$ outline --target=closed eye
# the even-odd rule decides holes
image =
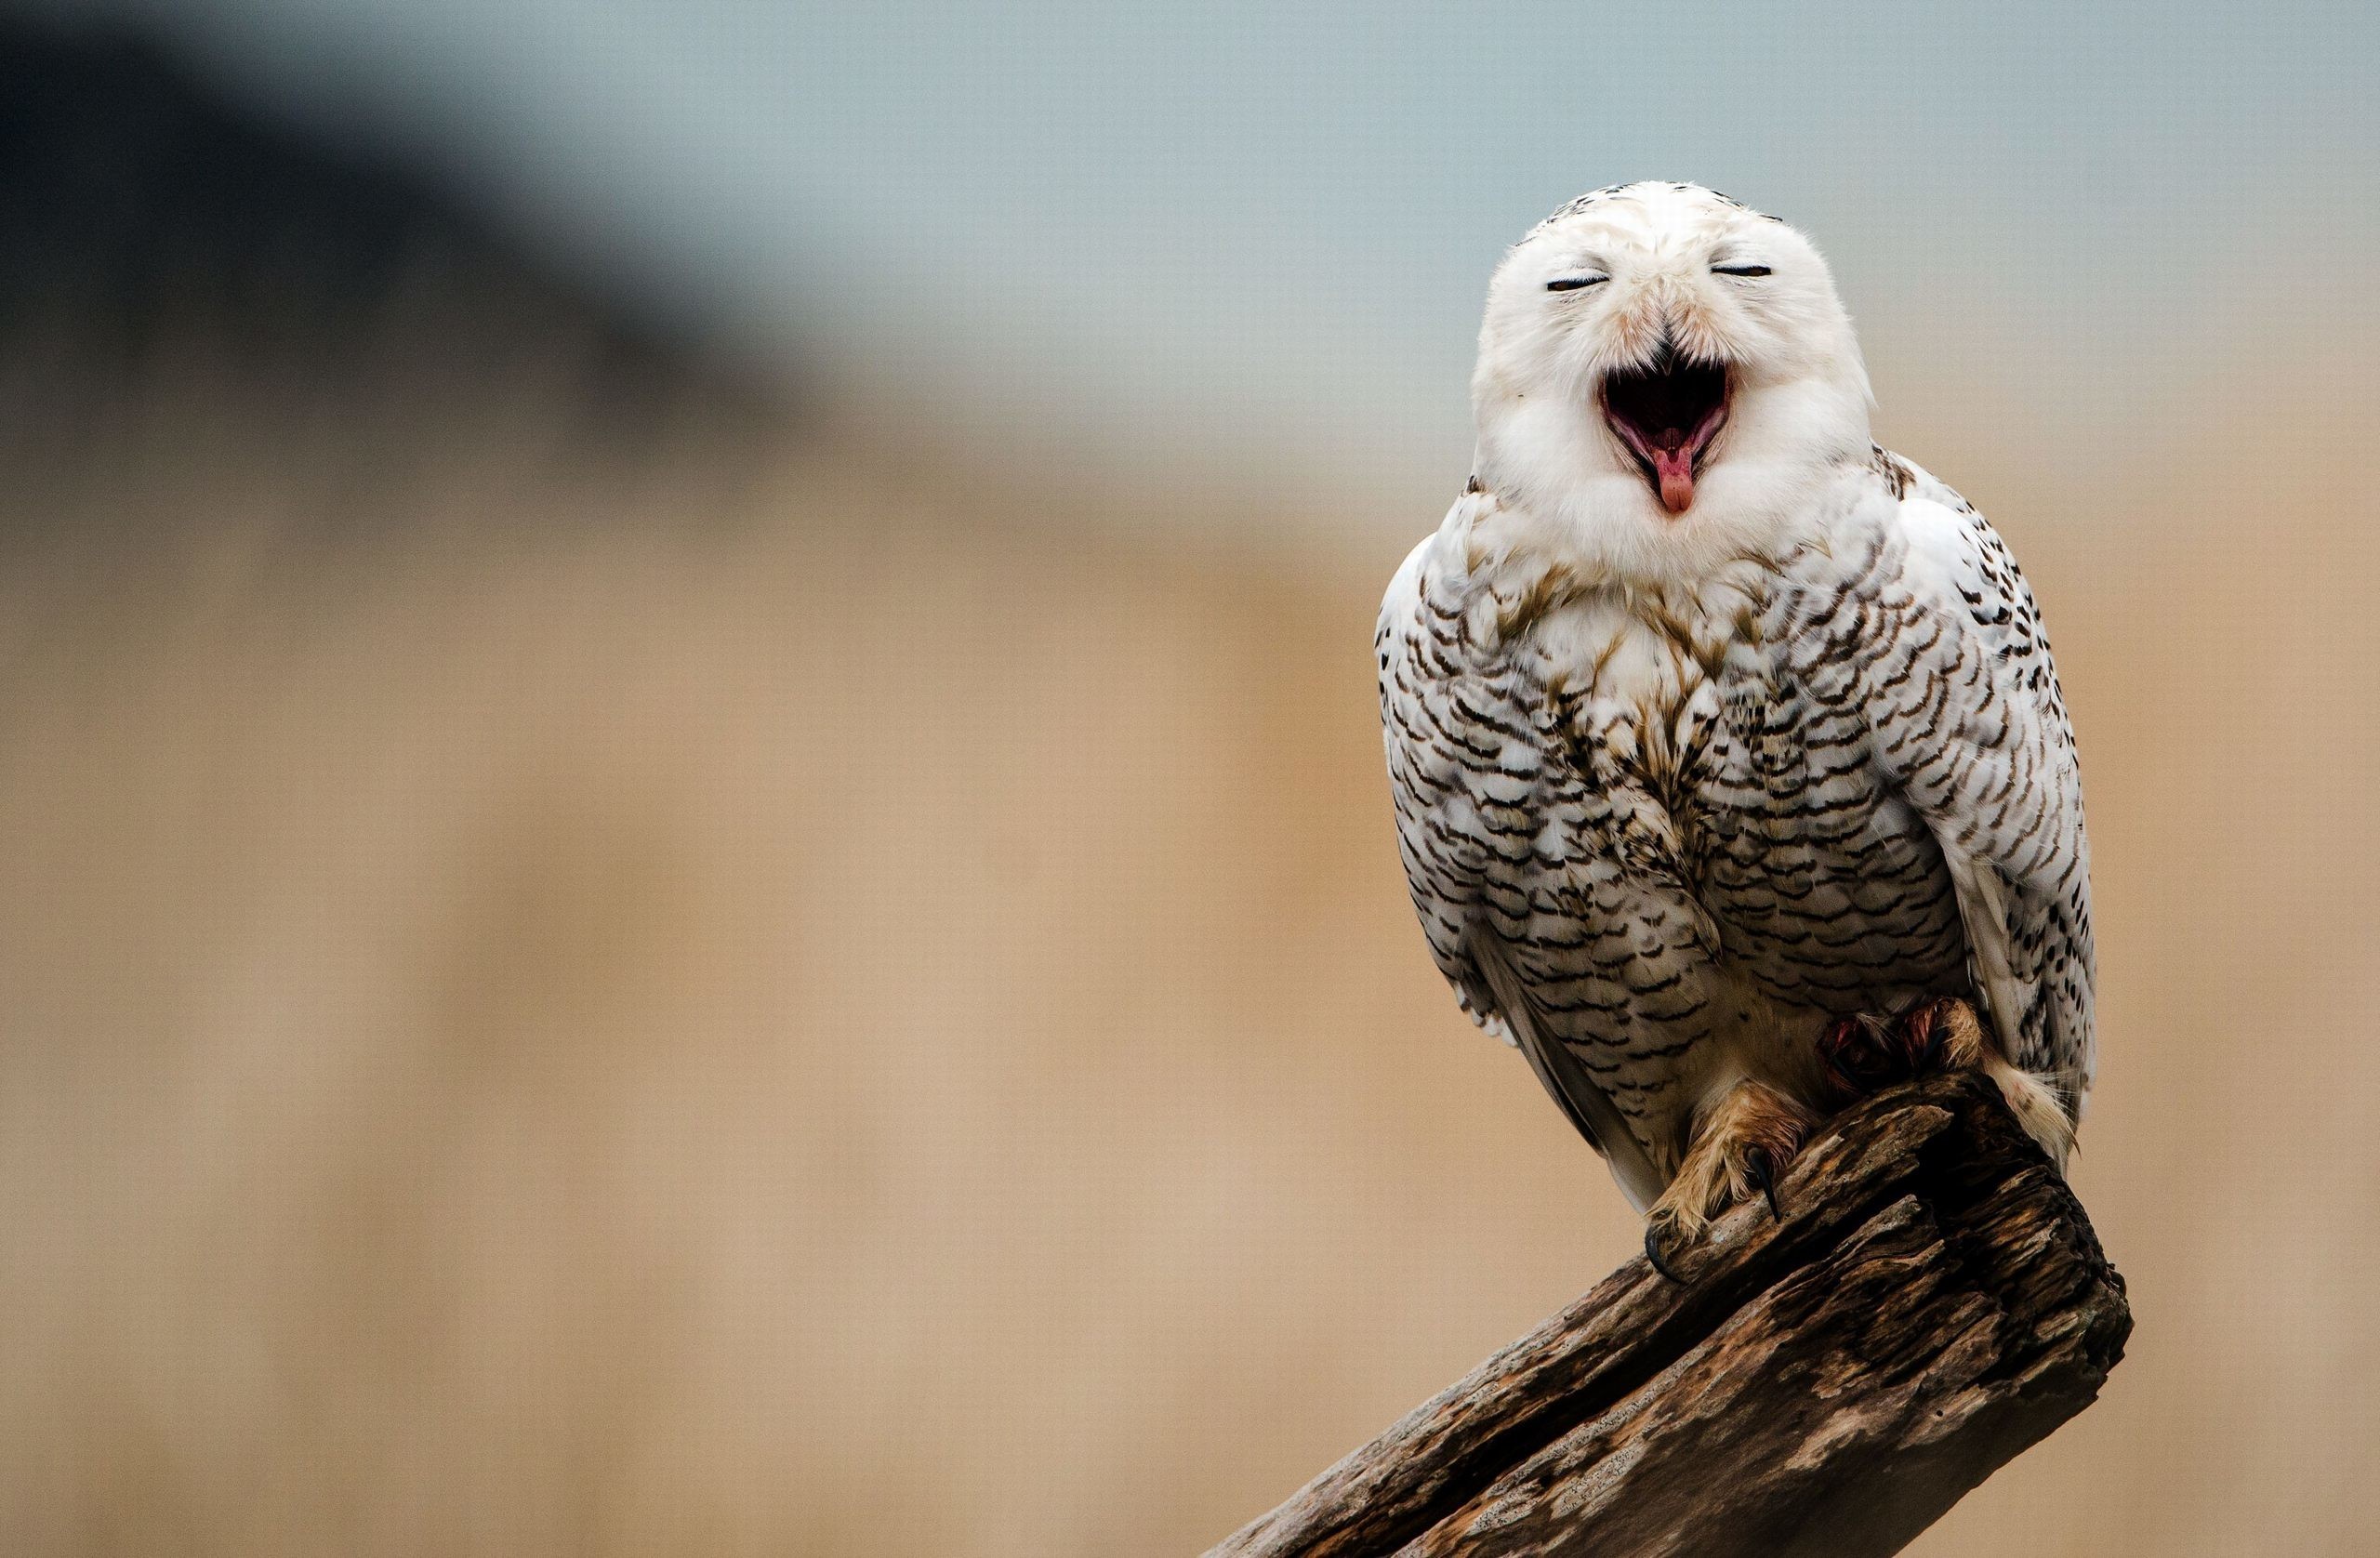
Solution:
[[[1561,292],[1586,288],[1604,284],[1609,280],[1609,276],[1599,274],[1558,278],[1548,282],[1545,288],[1550,292]]]
[[[1712,273],[1740,277],[1765,277],[1772,274],[1771,268],[1764,265],[1747,264],[1745,265],[1712,266]]]

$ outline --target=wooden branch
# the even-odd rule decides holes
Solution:
[[[1683,1284],[1661,1278],[1640,1258],[1212,1551],[1208,1558],[1435,1558],[1535,1555],[1866,1558],[1896,1552],[1997,1468],[2092,1403],[2132,1327],[2122,1278],[2107,1262],[2082,1208],[1981,1076],[1962,1072],[1894,1088],[1855,1105],[1818,1129],[1780,1187],[1781,1224],[1762,1205],[1735,1208],[1678,1261]]]

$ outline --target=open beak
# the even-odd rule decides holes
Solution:
[[[1726,369],[1720,363],[1683,361],[1665,350],[1650,366],[1616,371],[1606,377],[1600,394],[1605,417],[1636,460],[1664,509],[1673,516],[1684,514],[1693,502],[1694,488],[1708,449],[1726,421],[1731,389]]]

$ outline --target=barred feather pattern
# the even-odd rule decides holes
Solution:
[[[2079,1112],[2094,1064],[2088,856],[2073,739],[2037,609],[2013,558],[1982,517],[1931,476],[1883,451],[1837,473],[1810,525],[1778,557],[1743,557],[1685,587],[1605,581],[1515,543],[1498,494],[1470,491],[1391,585],[1376,637],[1384,735],[1402,860],[1431,952],[1474,1019],[1520,1044],[1560,1047],[1531,1063],[1641,1208],[1674,1173],[1695,1108],[1748,1076],[1815,1102],[1818,1034],[1837,1015],[1889,1012],[1933,994],[1979,997],[2010,1060],[2049,1080],[2070,1118]]]

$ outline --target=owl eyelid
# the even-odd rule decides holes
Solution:
[[[1766,265],[1750,264],[1716,265],[1712,268],[1712,273],[1741,277],[1765,277],[1772,274],[1772,269]]]
[[[1585,275],[1557,278],[1545,284],[1548,292],[1558,292],[1582,289],[1604,284],[1611,278],[1601,273]]]

